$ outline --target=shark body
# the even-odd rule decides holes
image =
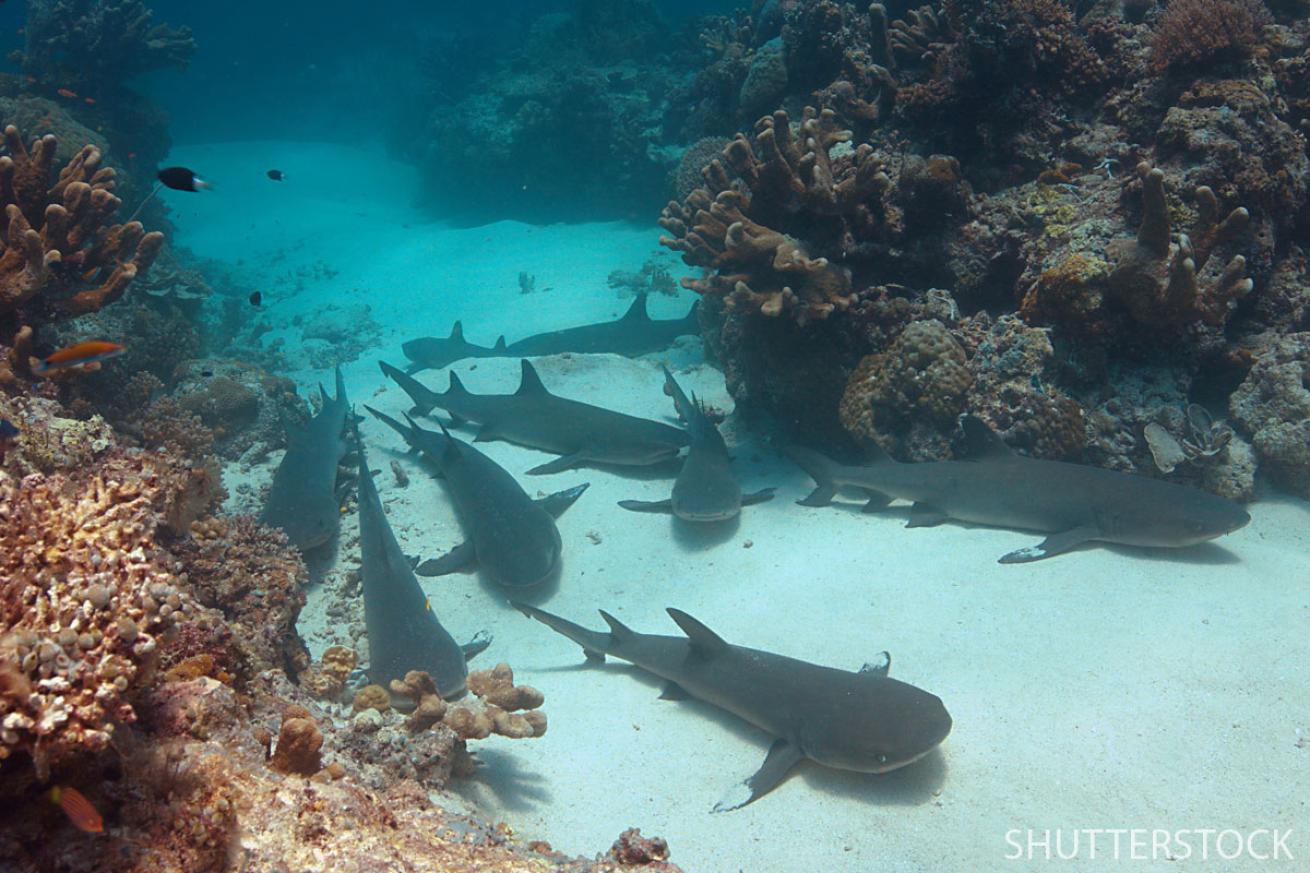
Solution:
[[[589,485],[585,484],[533,501],[506,470],[472,446],[446,434],[424,430],[408,419],[405,425],[365,405],[365,409],[401,434],[411,446],[429,458],[436,466],[452,500],[468,540],[441,557],[423,562],[416,568],[419,576],[441,575],[478,565],[497,583],[511,587],[533,587],[552,576],[560,564],[562,541],[554,519],[571,505]]]
[[[679,336],[701,333],[697,315],[698,301],[685,316],[679,319],[652,320],[647,313],[646,293],[638,294],[623,316],[613,321],[580,326],[534,335],[507,345],[506,353],[515,356],[541,356],[565,353],[612,353],[627,357],[633,357],[667,348]]]
[[[336,489],[338,466],[347,449],[343,433],[349,409],[340,368],[336,372],[336,398],[330,398],[320,384],[322,403],[319,413],[304,425],[287,428],[287,450],[275,473],[259,520],[265,524],[282,529],[292,544],[302,551],[311,550],[329,541],[337,532],[340,522],[340,503]]]
[[[500,357],[506,355],[506,345],[503,335],[499,338],[494,346],[489,348],[475,345],[465,340],[461,321],[456,321],[448,338],[420,337],[402,344],[403,354],[412,362],[406,372],[413,373],[429,368],[440,369],[459,360],[470,358]]]
[[[692,522],[719,522],[736,518],[743,506],[766,501],[773,497],[774,489],[769,488],[744,496],[732,467],[731,457],[718,429],[705,413],[703,405],[695,398],[688,398],[667,368],[663,367],[666,392],[672,396],[678,413],[687,423],[691,444],[682,468],[675,482],[670,499],[658,501],[624,500],[618,504],[625,509],[648,512],[670,512],[678,518]]]
[[[729,644],[699,621],[675,608],[666,610],[686,636],[666,636],[637,633],[601,610],[610,632],[593,631],[531,606],[515,603],[515,607],[582,646],[589,660],[615,656],[668,681],[663,698],[694,697],[740,717],[775,738],[762,767],[714,809],[724,811],[746,805],[773,789],[803,757],[836,769],[873,773],[888,772],[920,760],[945,739],[952,727],[952,719],[938,696],[888,676],[890,657],[886,652],[857,672],[831,668],[772,653]]]
[[[841,486],[858,488],[870,496],[866,512],[883,508],[893,497],[913,501],[909,527],[931,526],[950,520],[1048,533],[1043,543],[1003,555],[1000,563],[1023,563],[1051,557],[1093,541],[1148,547],[1186,547],[1224,535],[1245,525],[1250,517],[1238,504],[1202,490],[1140,476],[1071,463],[1033,459],[1014,452],[978,418],[966,415],[962,420],[970,460],[899,464],[881,452],[869,466],[844,466],[810,450],[793,447],[787,453],[816,481],[816,488],[800,505],[826,506]]]
[[[414,411],[425,415],[434,407],[446,410],[459,425],[467,418],[482,425],[475,442],[498,439],[561,455],[556,460],[529,470],[532,474],[555,473],[587,462],[641,467],[673,458],[688,441],[688,435],[679,428],[551,394],[542,383],[533,365],[525,359],[521,363],[522,373],[520,386],[515,394],[503,395],[473,394],[467,390],[454,372],[450,373],[450,386],[445,393],[436,392],[382,361],[382,371],[399,384],[415,404]]]
[[[363,444],[355,430],[360,456],[360,470],[358,482],[358,521],[362,562],[361,576],[369,656],[368,674],[372,682],[386,688],[392,679],[403,680],[407,671],[420,670],[429,673],[443,698],[458,697],[466,691],[467,659],[488,645],[486,639],[476,640],[466,646],[459,645],[437,618],[387,520],[366,458]]]

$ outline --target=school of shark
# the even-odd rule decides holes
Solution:
[[[521,600],[521,594],[559,577],[565,548],[555,520],[589,488],[586,482],[540,498],[531,498],[513,474],[448,429],[477,425],[474,443],[500,439],[557,456],[525,472],[530,476],[592,467],[598,474],[681,462],[667,500],[618,502],[627,511],[669,514],[681,523],[709,526],[731,523],[746,507],[773,499],[774,486],[743,492],[729,448],[703,401],[684,392],[667,365],[661,369],[678,424],[638,417],[551,393],[528,357],[602,352],[634,358],[663,348],[693,330],[694,309],[685,319],[651,321],[642,295],[620,319],[482,347],[465,342],[458,322],[448,339],[421,338],[403,344],[409,371],[380,360],[381,373],[400,387],[413,405],[393,415],[365,405],[365,411],[392,429],[442,483],[467,539],[430,558],[403,555],[385,516],[338,370],[335,397],[320,389],[320,411],[310,422],[288,433],[288,450],[274,475],[262,519],[285,530],[296,547],[311,551],[335,535],[339,520],[336,472],[352,433],[359,460],[357,487],[370,678],[383,686],[415,669],[427,671],[447,699],[465,694],[466,662],[490,642],[479,634],[462,646],[443,626],[416,578],[480,569],[520,611],[579,645],[591,664],[612,655],[664,680],[663,699],[697,698],[758,728],[773,741],[759,770],[731,789],[712,811],[723,812],[750,804],[777,787],[802,758],[833,769],[880,774],[915,764],[940,747],[952,730],[952,717],[936,694],[889,676],[889,653],[855,670],[844,670],[728,643],[699,620],[672,606],[667,611],[683,635],[665,636],[635,632],[601,609],[608,631],[593,631]],[[794,501],[804,507],[826,507],[843,488],[863,495],[865,513],[875,513],[897,500],[910,501],[910,529],[956,522],[1044,534],[1042,542],[999,556],[1000,564],[1039,562],[1096,543],[1181,550],[1229,534],[1249,523],[1250,515],[1237,503],[1189,486],[1072,463],[1034,459],[1014,451],[976,415],[959,418],[960,447],[955,460],[905,464],[868,445],[865,464],[849,466],[799,444],[779,448],[816,483],[812,493]],[[452,370],[445,391],[431,389],[413,375],[471,358],[520,357],[521,379],[513,394],[474,394]],[[446,412],[438,430],[422,428],[412,417],[431,417],[436,409]]]

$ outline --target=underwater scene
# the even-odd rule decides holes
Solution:
[[[472,4],[13,0],[0,9],[0,873],[655,873],[930,873],[1310,871],[1310,0],[490,0]]]

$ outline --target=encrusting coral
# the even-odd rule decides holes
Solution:
[[[392,693],[410,698],[416,707],[406,723],[412,731],[424,730],[439,722],[454,731],[462,740],[483,739],[494,734],[516,739],[543,736],[547,726],[546,715],[538,709],[544,703],[544,695],[531,686],[514,686],[512,669],[504,662],[491,669],[469,673],[468,688],[477,699],[476,703],[466,702],[448,704],[439,696],[434,682],[426,672],[410,671],[403,680],[392,680],[391,687]]]
[[[115,170],[102,166],[100,149],[85,145],[51,182],[57,142],[50,134],[34,141],[29,150],[14,125],[4,129],[4,142],[8,154],[0,158],[0,204],[4,207],[6,228],[0,260],[0,325],[31,324],[93,312],[121,297],[134,277],[149,267],[163,245],[163,234],[145,231],[140,222],[111,223],[122,202],[114,194]]]

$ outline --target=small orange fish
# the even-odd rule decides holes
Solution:
[[[50,790],[50,797],[53,802],[58,804],[70,821],[78,828],[88,833],[102,833],[104,829],[101,815],[85,796],[74,788],[55,786]]]
[[[37,82],[37,78],[32,75],[25,75],[25,81],[29,84],[34,84]]]
[[[127,350],[122,345],[105,341],[86,341],[58,351],[43,360],[37,362],[33,369],[35,373],[42,374],[55,370],[86,365],[108,359],[122,354]]]
[[[67,88],[59,88],[56,92],[59,96],[72,99],[78,96],[75,92]]]
[[[83,99],[86,104],[92,106],[96,105],[96,100],[91,97],[84,97]]]

